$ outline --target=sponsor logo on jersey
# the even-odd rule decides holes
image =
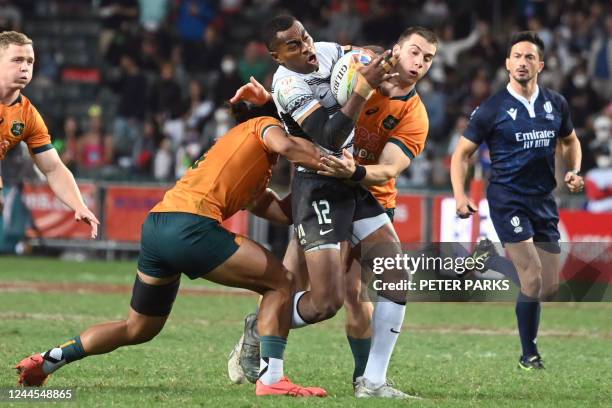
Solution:
[[[372,162],[376,161],[376,157],[374,153],[368,151],[368,150],[361,148],[356,148],[354,155],[360,159]]]
[[[517,109],[516,108],[512,108],[506,111],[510,117],[514,120],[516,119],[517,111]]]
[[[553,130],[546,130],[540,131],[532,130],[528,132],[515,132],[516,142],[523,142],[528,140],[549,139],[555,138],[556,132]]]
[[[384,128],[388,130],[391,130],[396,127],[400,120],[396,118],[392,115],[389,115],[384,119],[383,124]]]

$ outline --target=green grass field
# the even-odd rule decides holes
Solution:
[[[243,315],[253,309],[256,297],[235,296],[228,292],[224,294],[179,294],[172,314],[162,333],[150,343],[120,349],[108,355],[90,357],[63,368],[53,375],[46,386],[56,388],[70,387],[76,389],[76,400],[68,406],[115,406],[130,407],[155,404],[216,407],[315,406],[480,406],[512,407],[521,406],[587,407],[612,405],[612,303],[544,304],[539,345],[548,368],[544,372],[524,373],[515,368],[520,349],[516,330],[513,304],[443,304],[421,303],[408,305],[405,324],[392,361],[389,375],[400,389],[422,397],[421,401],[397,402],[376,400],[358,401],[353,397],[351,384],[352,360],[343,330],[343,312],[328,322],[292,332],[286,354],[286,372],[295,382],[326,387],[331,396],[326,399],[256,398],[252,385],[231,385],[226,375],[226,357],[241,332]],[[129,303],[129,293],[101,293],[60,289],[39,293],[28,288],[45,282],[91,284],[98,283],[132,285],[136,263],[63,262],[52,259],[0,258],[0,387],[13,387],[17,381],[13,366],[22,358],[61,343],[77,334],[91,324],[125,317]],[[182,287],[201,288],[214,286],[205,282],[191,282],[184,278]],[[0,401],[0,406],[11,405]]]

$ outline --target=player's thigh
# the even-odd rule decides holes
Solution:
[[[297,291],[307,290],[309,286],[309,276],[303,249],[299,245],[296,235],[293,233],[287,247],[283,260],[283,265],[295,276],[295,287]]]
[[[559,217],[557,205],[554,196],[550,194],[526,198],[528,202],[527,208],[533,225],[534,233],[534,242],[550,252],[559,252],[558,242],[560,238],[560,234],[558,229]]]
[[[227,230],[214,219],[193,214],[192,213],[150,213],[143,224],[141,238],[141,248],[138,265],[139,270],[150,276],[162,278],[170,274],[178,274],[183,273],[191,279],[202,277],[230,258],[239,248],[241,238]]]
[[[385,210],[370,192],[358,186],[354,191],[356,199],[356,207],[351,228],[351,244],[356,245],[372,236],[375,239],[386,239],[386,236],[376,235],[376,233],[386,232],[387,233],[392,232],[396,241],[398,240],[392,226],[390,217]],[[380,229],[386,226],[391,227],[382,232]]]
[[[315,249],[305,251],[305,256],[310,278],[310,288],[311,296],[317,301],[322,301],[332,300],[336,303],[344,301],[345,293],[345,269],[340,248]]]
[[[295,231],[298,238],[298,242],[305,252],[316,248],[321,249],[336,248],[339,242],[348,241],[355,208],[355,197],[351,187],[335,179],[325,178],[309,175],[297,175],[292,181],[292,209]]]
[[[387,258],[396,259],[397,256],[402,254],[402,250],[401,245],[392,224],[389,221],[380,227],[361,241],[361,264],[365,274],[371,273],[370,269],[376,259],[385,259]],[[385,282],[398,282],[409,278],[408,271],[404,268],[400,267],[394,262],[392,268],[384,270],[381,277]],[[382,214],[386,217],[386,214]]]
[[[517,243],[529,240],[534,237],[534,233],[529,206],[525,197],[519,196],[503,187],[493,183],[487,189],[490,217],[500,241],[504,243]]]
[[[273,254],[262,246],[245,237],[241,241],[240,245],[237,251],[223,263],[202,277],[208,280],[227,286],[238,287],[252,290],[258,293],[262,294],[271,289],[275,290],[282,289],[289,291],[293,291],[293,276]]]

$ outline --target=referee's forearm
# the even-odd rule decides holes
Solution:
[[[573,137],[568,144],[563,144],[562,147],[563,156],[566,164],[569,170],[574,170],[579,171],[581,168],[582,155],[581,146],[579,141],[577,137]]]
[[[460,197],[465,195],[465,187],[468,164],[467,160],[459,155],[460,154],[454,153],[451,158],[451,165],[450,170],[451,180],[453,191],[455,198]]]

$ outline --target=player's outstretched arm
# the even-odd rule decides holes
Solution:
[[[351,179],[367,186],[374,185],[383,185],[395,178],[410,165],[410,158],[396,145],[392,143],[387,143],[383,149],[379,158],[379,163],[375,164],[362,166],[356,164],[352,155],[349,151],[344,148],[342,160],[333,156],[326,156],[321,158],[321,164],[322,170],[318,171],[319,174],[333,177]]]
[[[271,189],[267,188],[249,207],[248,210],[255,215],[280,224],[289,225],[293,222],[291,214],[291,193],[281,200],[277,194]]]
[[[581,166],[582,155],[580,142],[574,130],[572,132],[569,136],[560,139],[562,155],[566,163],[568,170],[564,179],[566,185],[572,193],[580,192],[584,186],[583,178],[578,174],[580,170]]]
[[[450,169],[451,175],[451,180],[454,196],[456,203],[456,209],[457,215],[461,218],[467,218],[477,211],[477,206],[470,200],[465,191],[465,187],[470,156],[471,157],[476,151],[479,146],[463,136],[462,135],[452,156]]]
[[[59,199],[75,211],[75,220],[85,222],[91,226],[91,238],[96,238],[99,222],[93,213],[89,210],[85,204],[72,174],[63,163],[55,149],[51,149],[34,155],[32,159],[48,180],[49,185]]]

